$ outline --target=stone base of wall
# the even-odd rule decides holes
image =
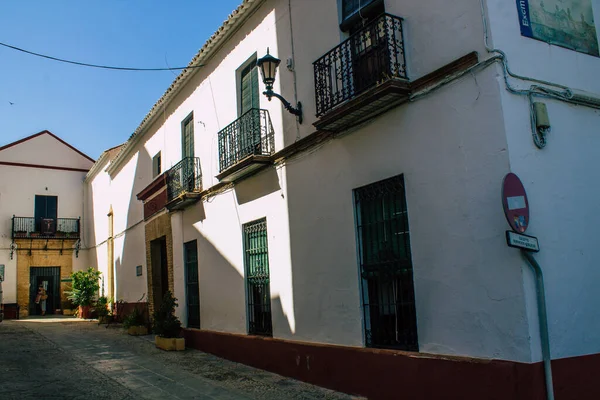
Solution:
[[[3,309],[4,319],[19,319],[19,307],[17,303],[10,303],[8,304],[3,304]]]
[[[365,396],[371,399],[450,399],[545,400],[545,388],[542,362],[531,364],[497,360],[489,360],[402,352],[398,351],[313,344],[252,336],[238,335],[191,329],[185,329],[186,347],[195,348],[231,360],[349,394]],[[600,369],[600,354],[557,360],[552,362],[556,400],[589,399],[600,399],[600,381],[594,377]]]

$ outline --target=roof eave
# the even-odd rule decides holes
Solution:
[[[154,105],[131,136],[119,153],[110,163],[106,170],[110,175],[114,174],[117,170],[132,152],[134,147],[144,136],[147,131],[159,114],[158,111],[164,107],[168,106],[173,99],[193,76],[197,73],[198,68],[186,68],[177,76],[173,82],[161,97]],[[243,2],[236,8],[228,18],[207,41],[189,63],[187,67],[198,65],[208,61],[221,47],[243,24],[261,4],[267,0],[243,0]]]

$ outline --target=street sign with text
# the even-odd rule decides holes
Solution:
[[[518,248],[529,251],[535,252],[539,252],[539,246],[538,239],[535,237],[526,235],[511,231],[506,231],[506,238],[508,246]]]

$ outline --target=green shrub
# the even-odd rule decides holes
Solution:
[[[175,299],[169,290],[167,291],[163,297],[162,302],[158,310],[153,313],[153,332],[159,336],[166,338],[176,338],[180,336],[181,332],[181,323],[175,315],[175,308],[178,306],[176,297]]]
[[[143,326],[145,325],[145,321],[143,316],[141,312],[139,311],[137,307],[135,307],[131,313],[126,316],[123,320],[123,325],[125,329],[127,329],[133,326]]]
[[[96,302],[95,306],[94,306],[96,314],[98,318],[106,317],[110,315],[109,304],[113,301],[105,296],[100,296]]]
[[[72,290],[66,292],[69,300],[71,300],[75,306],[90,306],[92,305],[100,287],[99,281],[101,272],[97,271],[91,267],[84,271],[79,271],[71,273],[72,285]]]

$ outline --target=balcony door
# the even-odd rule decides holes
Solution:
[[[35,228],[36,232],[40,232],[43,230],[53,231],[56,227],[57,213],[57,203],[58,199],[57,196],[51,196],[35,195],[35,201],[34,212]]]
[[[260,106],[258,74],[258,69],[255,62],[250,62],[250,64],[242,70],[241,75],[240,102],[241,106],[240,110],[242,118],[240,120],[239,145],[242,158],[252,154],[261,154],[261,143],[260,114],[259,110]]]
[[[243,69],[241,73],[241,86],[240,95],[241,107],[240,111],[242,115],[254,108],[259,108],[259,97],[258,74],[258,69],[255,63],[251,62],[248,66]]]
[[[382,18],[381,23],[373,23],[356,34],[352,36],[352,43],[353,59],[352,66],[353,70],[354,94],[357,95],[366,90],[374,86],[383,78],[385,73],[389,73],[390,69],[389,61],[390,57],[385,34],[387,27],[385,26],[386,20]]]
[[[183,192],[193,192],[195,185],[195,179],[194,168],[195,164],[193,158],[195,157],[194,150],[194,138],[193,113],[191,113],[182,123],[182,159],[179,170],[176,170],[177,178],[172,184],[176,184],[178,189]]]

